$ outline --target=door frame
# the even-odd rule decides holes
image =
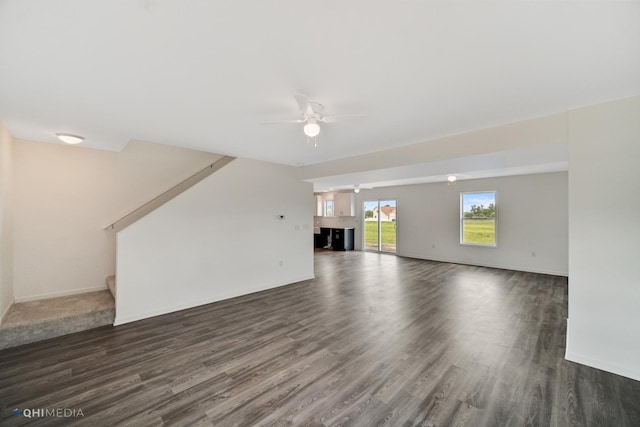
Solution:
[[[397,198],[377,198],[372,200],[363,200],[362,205],[361,203],[362,209],[361,220],[363,233],[362,234],[362,250],[365,251],[386,254],[397,255],[398,249],[398,202]],[[381,221],[379,216],[377,221],[378,227],[378,249],[371,249],[366,247],[366,230],[365,211],[366,213],[365,203],[370,202],[377,202],[379,210],[381,201],[395,201],[396,217],[394,222],[396,229],[396,239],[395,237],[396,249],[394,252],[386,251],[382,250],[382,238]]]

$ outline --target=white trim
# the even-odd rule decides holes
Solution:
[[[108,290],[106,284],[102,286],[72,290],[56,292],[25,297],[15,298],[15,303],[29,302],[32,301],[73,295],[104,290]]]
[[[0,316],[0,325],[4,324],[5,318],[10,309],[13,305],[15,302],[15,300],[12,300],[5,310]]]
[[[635,380],[640,381],[640,371],[619,366],[586,356],[571,352],[567,349],[565,353],[565,359],[569,361],[577,363],[597,369],[605,371]]]
[[[619,375],[639,381],[640,381],[640,371],[635,369],[630,369],[596,359],[573,352],[570,349],[571,344],[570,335],[571,328],[570,327],[570,320],[568,317],[566,320],[567,325],[566,330],[566,341],[565,360],[577,363],[597,369],[609,372],[614,374]]]
[[[167,306],[131,316],[123,317],[122,316],[118,317],[117,314],[118,310],[116,305],[116,318],[113,326],[117,326],[153,317],[171,313],[217,302],[239,297],[253,294],[267,290],[294,284],[305,281],[315,279],[314,275],[296,279],[286,283],[281,283],[273,285],[269,285],[265,287],[255,291],[247,293],[230,293],[221,298],[219,297],[206,301],[200,300],[187,302],[177,305],[171,306]]]
[[[329,217],[335,217],[335,206],[334,199],[328,199],[324,201],[325,206],[324,207],[324,215],[322,216]],[[328,214],[328,205],[330,201],[331,203],[331,215]]]
[[[364,198],[360,204],[362,208],[360,219],[362,233],[360,241],[362,251],[379,253],[380,254],[385,254],[398,255],[398,250],[399,246],[398,242],[400,234],[398,228],[398,197],[391,197],[387,198],[378,198],[374,200]],[[380,204],[384,201],[391,201],[395,202],[395,206],[393,206],[396,210],[396,214],[394,219],[390,221],[383,221],[386,222],[391,222],[395,223],[396,231],[396,241],[395,239],[396,249],[394,252],[386,251],[382,251],[382,238],[381,223],[383,222],[379,214],[376,220],[378,227],[378,249],[371,249],[366,247],[366,223],[371,221],[366,221],[365,215],[366,211],[365,207],[365,203],[370,202],[377,202],[377,207],[380,212],[381,208]],[[354,232],[354,250],[355,248],[355,230]],[[353,213],[357,215],[357,212]]]
[[[494,248],[498,248],[498,190],[488,190],[482,191],[460,192],[460,207],[459,230],[460,245],[469,246],[487,247]],[[486,193],[494,193],[495,214],[493,219],[494,221],[494,244],[477,243],[469,242],[464,242],[464,195],[467,194],[484,194]],[[485,219],[491,219],[490,217]]]
[[[456,264],[475,266],[501,269],[542,274],[552,275],[557,276],[568,277],[568,271],[563,272],[526,268],[514,266],[503,265],[495,264],[473,263],[455,260],[440,258],[426,258],[423,256],[403,254],[398,253],[397,255],[403,257],[423,260],[441,262]]]

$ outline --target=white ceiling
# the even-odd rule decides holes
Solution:
[[[55,143],[54,132],[76,133],[86,137],[85,146],[119,151],[131,138],[292,165],[312,164],[544,115],[640,93],[640,2],[520,1],[465,2],[407,1],[400,2],[283,0],[276,2],[249,1],[61,0],[56,1],[0,0],[0,118],[16,137]],[[295,93],[303,93],[326,106],[325,114],[366,113],[367,117],[324,126],[317,149],[305,141],[300,125],[260,126],[260,122],[298,117]]]

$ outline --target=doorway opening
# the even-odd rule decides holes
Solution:
[[[365,250],[396,254],[397,238],[397,205],[396,200],[376,200],[374,201],[365,201],[363,206],[364,224],[364,240],[363,249]]]

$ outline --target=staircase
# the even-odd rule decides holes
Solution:
[[[113,324],[115,320],[116,276],[107,276],[106,281],[108,290],[14,304],[7,313],[3,322],[0,326],[0,350],[57,337],[68,334]],[[110,224],[104,230],[119,231],[161,206],[194,185],[233,161],[235,157],[223,156],[214,162]]]
[[[113,276],[108,276],[106,279],[106,284],[114,299],[115,301],[116,295],[116,280],[115,275],[111,275]]]
[[[100,291],[14,304],[9,310],[3,323],[0,327],[0,349],[5,349],[81,331],[108,325],[113,325],[115,318],[115,301],[108,290]]]

